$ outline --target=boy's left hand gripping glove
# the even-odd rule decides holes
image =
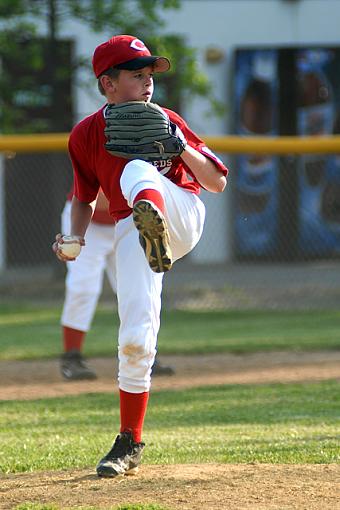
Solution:
[[[139,159],[147,161],[151,161],[171,159],[180,155],[186,147],[187,142],[182,132],[178,126],[170,121],[168,116],[158,104],[139,101],[132,101],[114,105],[108,105],[105,118],[106,126],[104,131],[107,139],[105,147],[108,152],[115,156],[131,159]]]

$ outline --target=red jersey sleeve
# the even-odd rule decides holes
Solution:
[[[73,191],[75,196],[82,202],[91,202],[96,199],[100,185],[95,174],[92,170],[87,157],[88,152],[86,149],[86,138],[82,129],[82,123],[79,123],[72,131],[69,140],[68,147],[70,156],[72,163],[74,175],[74,187]]]
[[[183,118],[179,116],[176,112],[163,108],[169,114],[170,120],[176,124],[182,131],[187,140],[188,144],[202,154],[214,162],[217,167],[223,175],[228,176],[228,170],[220,158],[219,158],[206,146],[204,142],[195,132],[190,129],[188,125]],[[196,179],[192,173],[188,167],[184,164],[187,171],[195,181]]]

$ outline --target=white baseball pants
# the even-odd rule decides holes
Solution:
[[[102,291],[104,273],[106,272],[109,281],[114,292],[116,292],[115,271],[114,240],[115,225],[107,225],[91,222],[86,233],[86,246],[82,248],[81,252],[75,261],[67,263],[67,274],[65,284],[65,296],[61,319],[61,325],[86,332],[90,329],[95,312],[98,300]],[[63,233],[70,233],[71,202],[67,201],[63,210],[61,220]]]
[[[119,387],[126,392],[139,393],[149,391],[151,382],[151,370],[156,353],[157,337],[160,325],[161,298],[163,274],[155,273],[151,270],[139,241],[139,236],[131,215],[117,223],[113,230],[112,238],[114,269],[112,273],[117,295],[120,324],[118,339],[119,372],[118,377]],[[126,165],[120,181],[122,192],[131,208],[137,194],[144,189],[154,189],[162,194],[165,204],[165,217],[169,231],[170,243],[174,261],[182,257],[192,250],[199,240],[202,234],[205,216],[205,208],[201,200],[195,195],[177,186],[159,172],[152,164],[139,160],[133,160]],[[90,249],[91,241],[89,229],[86,234],[86,248]],[[76,261],[68,264],[75,264],[80,260],[81,254]],[[93,262],[90,271],[94,271]]]

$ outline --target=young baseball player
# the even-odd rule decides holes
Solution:
[[[104,273],[106,273],[113,292],[116,293],[114,249],[113,245],[114,233],[114,221],[108,211],[108,202],[101,189],[97,196],[96,208],[86,233],[86,244],[76,261],[67,263],[67,274],[65,284],[65,296],[61,319],[62,335],[64,352],[61,357],[60,368],[63,378],[69,381],[80,380],[91,380],[96,379],[97,375],[92,367],[87,363],[82,354],[83,347],[87,332],[89,331],[103,286]],[[61,223],[63,232],[70,232],[71,218],[71,203],[73,192],[69,192],[62,214]],[[173,375],[174,371],[171,366],[163,365],[156,356],[152,369],[152,375]]]
[[[164,161],[163,153],[153,164],[144,160],[136,146],[133,158],[127,159],[108,152],[104,146],[107,141],[104,130],[108,123],[108,112],[113,105],[119,106],[132,101],[150,103],[154,88],[153,77],[155,73],[168,71],[170,64],[166,57],[153,56],[141,40],[129,35],[118,35],[95,48],[92,63],[100,91],[108,102],[100,109],[77,124],[70,135],[69,150],[74,170],[74,196],[72,200],[71,227],[69,234],[80,247],[85,245],[84,237],[92,216],[100,186],[109,202],[109,212],[115,223],[112,240],[113,244],[120,326],[118,340],[120,415],[120,432],[110,450],[97,464],[97,473],[101,478],[135,473],[140,463],[143,448],[142,433],[151,382],[151,371],[156,352],[157,337],[160,324],[161,296],[163,273],[171,268],[173,262],[191,251],[201,237],[206,209],[198,196],[201,187],[212,192],[222,192],[226,185],[227,169],[177,113],[164,108],[171,124],[171,136],[176,141],[177,155]],[[53,249],[60,260],[69,261],[75,258],[63,254],[63,241],[71,241],[58,233]],[[163,152],[164,145],[155,139],[153,143]],[[122,120],[126,114],[120,113]],[[144,126],[136,127],[136,132]]]

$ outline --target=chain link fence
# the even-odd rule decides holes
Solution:
[[[332,154],[309,154],[284,156],[244,154],[227,157],[221,155],[230,170],[228,189],[222,194],[201,193],[207,208],[206,227],[201,241],[191,254],[178,261],[165,277],[164,292],[164,307],[197,309],[252,308],[340,308],[340,157]],[[19,153],[1,157],[0,174],[0,299],[63,299],[65,268],[55,257],[51,249],[55,234],[60,231],[60,218],[66,195],[72,185],[72,170],[67,154],[63,152]],[[112,300],[112,293],[106,281],[101,300]]]

